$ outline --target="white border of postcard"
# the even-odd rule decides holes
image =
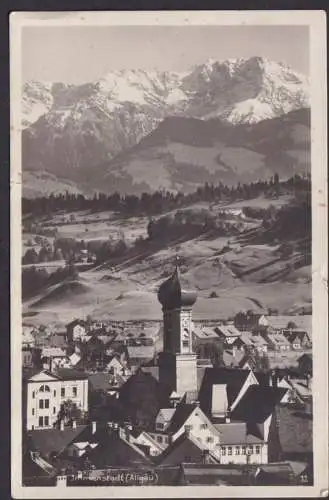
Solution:
[[[328,347],[327,280],[327,157],[326,40],[326,16],[324,11],[203,11],[103,12],[16,12],[10,14],[11,139],[11,396],[12,494],[14,498],[161,498],[244,497],[248,498],[263,497],[324,497],[328,495]],[[310,29],[311,96],[312,164],[312,248],[313,264],[312,269],[313,317],[314,401],[314,486],[273,486],[269,487],[201,486],[166,487],[162,486],[108,487],[71,487],[62,489],[58,487],[22,487],[21,442],[21,396],[22,392],[21,369],[21,317],[21,96],[21,29],[25,26],[41,26],[154,25],[242,25],[308,25]]]

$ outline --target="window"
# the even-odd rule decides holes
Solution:
[[[34,400],[35,396],[35,391],[33,391],[32,393],[32,397]]]
[[[34,407],[32,410],[32,416],[34,416],[35,412]]]
[[[54,390],[54,397],[56,397],[56,390]]]
[[[184,348],[188,348],[189,346],[189,341],[187,340],[183,340],[183,342],[182,343]]]
[[[230,445],[228,448],[228,455],[232,455],[232,448]]]
[[[235,453],[236,455],[240,455],[240,446],[236,446],[235,449]]]
[[[248,448],[248,454],[253,454],[253,445],[249,445]]]
[[[72,389],[73,397],[77,397],[77,387],[73,387]]]
[[[207,443],[212,443],[213,441],[213,437],[209,436],[207,438]]]
[[[246,446],[242,446],[242,454],[245,455],[246,455]]]
[[[45,426],[49,426],[49,418],[47,415],[44,419],[44,424]]]
[[[53,408],[53,414],[57,413],[56,412],[56,408],[54,406]]]
[[[39,427],[43,427],[43,417],[39,417]]]
[[[42,409],[44,408],[44,401],[45,400],[41,399],[39,401],[39,408]]]
[[[224,457],[226,454],[226,447],[222,446],[221,449],[221,453]]]
[[[44,400],[44,405],[45,409],[49,409],[49,399],[45,399],[47,400]]]
[[[207,424],[205,423],[201,424],[200,425],[200,429],[204,429],[202,430],[207,429]]]
[[[260,454],[260,447],[261,446],[257,445],[255,447],[255,452],[256,454]]]
[[[157,436],[157,442],[162,443],[162,436]]]
[[[50,389],[48,385],[42,385],[39,390],[41,392],[50,392]]]
[[[65,397],[65,388],[61,388],[61,397]]]
[[[164,428],[164,424],[160,422],[159,421],[156,425],[156,428],[160,430],[163,430]]]

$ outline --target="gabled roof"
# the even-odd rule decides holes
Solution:
[[[241,334],[241,332],[233,325],[219,325],[214,329],[217,334],[223,335],[226,337],[233,337],[240,336]]]
[[[172,418],[176,411],[176,409],[174,408],[161,408],[159,412],[157,418],[157,420],[160,416],[161,415],[166,422],[169,422]]]
[[[204,374],[199,393],[200,406],[205,413],[209,415],[212,407],[212,385],[220,385],[227,384],[227,396],[229,407],[235,401],[250,373],[250,370],[222,368],[206,368]]]
[[[174,434],[183,426],[188,418],[193,412],[196,408],[196,406],[192,404],[186,404],[183,399],[177,406],[166,431],[168,433]]]
[[[264,316],[270,326],[275,329],[279,330],[288,328],[288,323],[295,324],[297,329],[301,330],[305,330],[307,333],[311,333],[312,323],[312,315],[286,315],[288,316],[282,315],[274,315],[270,316]]]
[[[232,420],[239,420],[251,423],[263,423],[269,416],[273,414],[275,407],[281,400],[287,389],[283,388],[267,387],[252,384],[232,412],[231,416]]]
[[[220,436],[220,445],[238,445],[255,444],[263,442],[259,437],[254,436],[248,432],[247,423],[243,422],[232,422],[226,423],[213,424]]]
[[[87,322],[81,319],[74,319],[74,320],[67,324],[66,327],[67,329],[72,328],[73,328],[77,325],[83,326],[83,327],[87,328],[88,325]]]
[[[127,349],[129,358],[132,359],[139,359],[137,358],[146,359],[151,359],[155,356],[155,351],[154,346],[128,346]]]
[[[33,451],[39,451],[43,455],[48,455],[53,452],[60,453],[66,449],[68,445],[78,437],[84,431],[87,426],[86,425],[82,425],[75,428],[64,428],[64,430],[56,429],[47,429],[33,430],[28,432],[28,436],[29,448]]]
[[[204,452],[209,450],[191,434],[182,433],[176,440],[172,443],[159,455],[153,460],[158,464],[174,465],[177,460],[180,460],[178,463],[181,463],[181,460],[174,454],[179,450],[182,456],[188,454],[192,461],[200,462]],[[209,461],[212,463],[218,463],[215,457],[209,452]],[[171,460],[171,455],[172,457],[172,463]]]
[[[290,347],[290,343],[288,340],[283,334],[279,333],[267,333],[266,336],[270,343],[271,343],[275,346],[276,345],[289,345]]]
[[[42,349],[41,356],[42,357],[67,357],[67,355],[65,351],[59,347],[45,347]]]

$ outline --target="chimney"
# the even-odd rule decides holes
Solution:
[[[60,421],[60,430],[63,431],[64,429],[64,421],[62,418]]]
[[[96,432],[97,425],[96,421],[92,421],[91,424],[91,428],[92,434],[95,434]]]

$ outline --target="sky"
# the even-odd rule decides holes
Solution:
[[[229,58],[260,56],[289,65],[295,70],[309,75],[309,32],[307,26],[279,26],[103,26],[23,27],[22,40],[22,81],[34,80],[78,84],[94,81],[112,70],[127,69],[156,69],[166,71],[184,71],[209,59],[222,60]]]

